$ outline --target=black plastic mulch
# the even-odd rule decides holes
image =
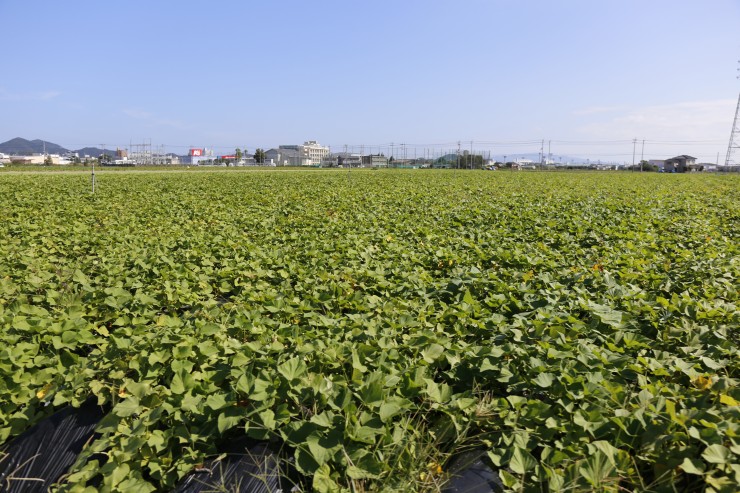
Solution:
[[[88,399],[80,408],[66,407],[45,419],[15,438],[0,450],[0,491],[11,493],[27,493],[46,492],[73,464],[85,445],[93,436],[96,425],[105,414],[105,410],[96,404],[96,399]]]
[[[498,493],[504,491],[504,487],[496,471],[489,463],[485,451],[476,449],[465,452],[457,456],[451,463],[449,469],[451,473],[451,477],[442,490],[442,493]]]
[[[204,493],[218,491],[224,491],[244,493],[268,493],[287,492],[291,491],[293,485],[289,478],[290,473],[287,461],[281,459],[278,453],[274,452],[266,442],[256,442],[245,438],[237,440],[228,446],[228,451],[225,456],[209,461],[184,478],[172,493]]]

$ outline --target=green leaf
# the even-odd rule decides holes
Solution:
[[[378,380],[374,380],[364,384],[360,391],[360,395],[362,402],[369,406],[374,406],[382,402],[384,397],[383,392],[383,384]]]
[[[383,471],[383,464],[374,457],[373,454],[365,450],[361,450],[351,456],[352,463],[347,469],[347,475],[353,479],[372,479],[380,477],[380,476]]]
[[[511,470],[518,474],[522,475],[531,470],[537,465],[537,460],[526,450],[516,447],[509,463]]]
[[[468,289],[467,291],[466,289],[462,302],[471,305],[475,303],[475,300]]]
[[[683,461],[679,466],[682,470],[688,474],[699,475],[703,475],[705,468],[704,464],[700,461],[689,457],[685,457]]]
[[[143,399],[145,397],[150,394],[151,388],[148,383],[140,383],[129,380],[125,384],[125,389],[139,399]]]
[[[173,393],[178,394],[182,394],[194,387],[194,382],[192,377],[188,371],[184,369],[176,370],[170,385],[170,389]]]
[[[717,464],[726,464],[730,455],[730,450],[726,447],[720,444],[714,444],[709,446],[708,446],[702,454],[702,458],[710,463]]]
[[[408,400],[400,398],[389,398],[381,404],[379,411],[380,418],[384,423],[388,423],[390,421],[396,416],[406,410],[409,404]]]
[[[349,437],[353,440],[357,442],[369,444],[375,444],[377,436],[383,434],[386,430],[375,428],[376,427],[358,425],[356,428],[352,429],[349,433]]]
[[[140,405],[139,400],[136,396],[129,396],[129,397],[120,402],[113,408],[112,413],[117,416],[122,417],[128,417],[140,412],[142,408]]]
[[[130,477],[118,484],[117,491],[128,491],[135,492],[148,493],[156,491],[156,488],[150,483],[146,481],[140,477]]]
[[[128,476],[130,472],[130,468],[129,465],[124,463],[119,465],[112,470],[111,475],[111,481],[113,486],[116,486]]]
[[[592,485],[598,487],[614,472],[614,466],[607,456],[600,450],[593,454],[578,468],[579,473]]]
[[[602,440],[600,441],[595,441],[589,444],[588,445],[589,453],[594,455],[598,451],[602,452],[608,459],[611,465],[616,466],[616,457],[620,450],[607,441]]]
[[[218,417],[217,421],[217,425],[219,433],[222,434],[226,431],[230,429],[239,425],[243,418],[243,414],[240,408],[234,407],[230,407],[221,412]]]
[[[341,492],[341,489],[331,476],[331,470],[328,464],[325,464],[316,470],[313,476],[312,483],[313,491],[320,493],[337,493]]]
[[[322,465],[328,462],[331,458],[332,454],[330,450],[324,446],[322,444],[319,436],[313,435],[306,440],[306,444],[312,456],[317,463],[317,464]]]
[[[352,364],[353,368],[361,373],[366,373],[368,370],[367,366],[366,366],[361,362],[360,357],[356,350],[354,348],[352,351]]]
[[[502,482],[507,488],[514,489],[519,489],[521,484],[518,478],[510,473],[504,469],[500,469],[498,472],[500,478]]]
[[[450,399],[452,394],[452,390],[450,386],[444,383],[437,384],[434,380],[430,379],[425,379],[426,385],[426,392],[430,399],[435,402],[442,403],[448,402]]]
[[[538,386],[546,388],[551,386],[555,380],[554,374],[548,373],[541,373],[533,380],[534,384],[535,382]]]
[[[438,344],[434,343],[431,344],[422,351],[422,356],[425,361],[430,364],[437,360],[444,352],[445,348]]]
[[[258,414],[260,418],[262,425],[268,430],[274,430],[276,425],[275,416],[274,411],[270,409],[266,409]]]
[[[196,414],[202,413],[202,409],[199,408],[203,399],[202,395],[193,395],[189,392],[182,396],[181,406],[183,410]]]
[[[593,313],[605,324],[616,327],[622,327],[622,322],[623,314],[621,311],[615,310],[610,307],[593,303],[589,303],[590,307]]]
[[[299,378],[306,373],[307,369],[305,364],[301,357],[295,357],[278,366],[278,372],[284,376],[288,381],[292,381],[295,379]]]
[[[213,394],[209,395],[206,399],[206,405],[214,410],[219,410],[227,405],[226,396],[227,395],[219,393],[220,394]]]
[[[313,475],[319,467],[308,449],[307,444],[303,443],[296,447],[294,454],[296,467],[297,467],[298,471],[307,476]]]

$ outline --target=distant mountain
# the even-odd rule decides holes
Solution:
[[[0,153],[12,155],[25,155],[42,154],[45,152],[49,154],[57,154],[62,155],[71,152],[75,153],[82,158],[86,156],[93,157],[97,157],[104,153],[113,156],[116,150],[108,149],[105,150],[94,147],[87,147],[80,149],[71,151],[57,144],[37,139],[31,141],[21,138],[15,138],[0,144]]]
[[[15,138],[0,144],[0,152],[7,154],[25,155],[40,154],[44,153],[44,151],[49,154],[63,154],[70,151],[56,144],[43,141],[38,139],[30,141],[22,138]]]

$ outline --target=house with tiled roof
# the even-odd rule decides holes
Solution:
[[[671,173],[675,172],[678,173],[684,173],[691,170],[696,164],[696,158],[688,155],[681,155],[665,160],[663,167],[664,172]]]

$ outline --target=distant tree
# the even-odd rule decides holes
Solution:
[[[45,166],[49,166],[53,165],[53,161],[51,156],[47,154],[44,160],[44,164]]]
[[[111,161],[111,156],[107,154],[100,154],[98,158],[98,162],[101,164],[109,164]]]
[[[237,162],[241,160],[242,156],[242,152],[240,148],[237,147],[235,150],[235,158]]]
[[[654,172],[659,171],[659,166],[650,164],[647,160],[641,160],[638,164],[626,166],[625,170],[626,169],[632,171]]]
[[[656,172],[659,170],[659,166],[651,164],[647,161],[645,160],[641,160],[638,166],[638,169],[642,169],[643,171]]]
[[[467,152],[460,156],[459,166],[462,168],[470,168],[479,169],[483,167],[484,160],[482,155],[477,155],[469,154]]]
[[[395,161],[393,156],[390,156],[389,161],[388,160],[389,164],[395,163],[393,162]]]
[[[263,164],[265,160],[265,152],[262,148],[257,148],[254,153],[254,158],[256,163],[259,164]]]

